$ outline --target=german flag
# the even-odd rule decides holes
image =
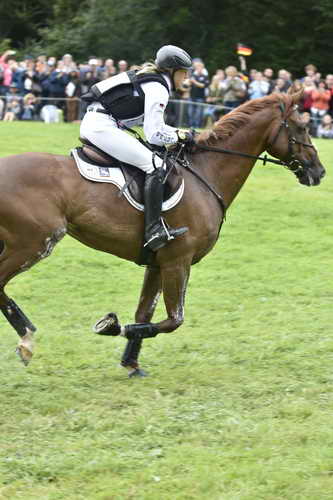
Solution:
[[[248,56],[252,55],[253,51],[248,45],[242,43],[238,43],[237,46],[237,54],[240,55],[244,56]]]

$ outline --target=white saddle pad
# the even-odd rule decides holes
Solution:
[[[120,168],[116,167],[108,167],[93,165],[81,159],[76,150],[72,148],[71,153],[75,161],[79,171],[82,176],[91,181],[98,182],[111,183],[115,185],[120,189],[122,189],[126,182],[123,174]],[[181,184],[177,191],[169,198],[163,202],[162,209],[164,212],[169,210],[176,206],[182,198],[184,191],[184,178]],[[128,202],[135,208],[140,211],[144,211],[144,206],[136,201],[131,195],[128,189],[126,188],[123,193]]]

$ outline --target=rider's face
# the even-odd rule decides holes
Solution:
[[[174,84],[176,90],[180,89],[185,79],[188,78],[188,71],[184,69],[180,69],[176,70],[173,76]]]

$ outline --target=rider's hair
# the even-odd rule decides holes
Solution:
[[[154,62],[146,62],[141,65],[139,71],[138,69],[137,75],[139,75],[149,73],[159,73],[166,72],[169,70],[167,69],[161,68],[157,66]]]

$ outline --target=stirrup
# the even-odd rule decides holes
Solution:
[[[151,251],[156,251],[163,247],[170,241],[183,234],[188,231],[188,227],[183,227],[175,229],[171,228],[167,225],[161,216],[160,222],[160,226],[156,230],[156,231],[152,233],[148,240],[145,242],[144,247],[148,247]]]

